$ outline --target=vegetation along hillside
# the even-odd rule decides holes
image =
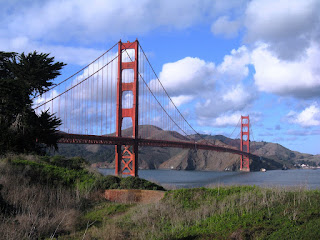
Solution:
[[[306,190],[302,188],[263,188],[251,186],[238,186],[185,189],[167,191],[163,199],[158,202],[146,204],[140,204],[129,202],[119,203],[106,201],[102,196],[105,189],[116,188],[155,189],[164,190],[162,187],[139,178],[119,178],[112,176],[103,176],[90,169],[82,158],[45,157],[20,155],[0,159],[0,240],[23,239],[84,239],[88,240],[99,239],[205,239],[320,239],[319,223],[320,190]]]
[[[103,176],[89,167],[83,158],[66,158],[58,156],[51,157],[27,155],[10,155],[0,159],[0,240],[33,239],[41,239],[69,234],[86,227],[85,220],[81,220],[85,212],[89,211],[92,207],[101,202],[105,202],[103,195],[105,189],[132,189],[165,190],[160,186],[142,179],[132,177],[120,178],[113,176]],[[119,208],[125,209],[126,205]]]

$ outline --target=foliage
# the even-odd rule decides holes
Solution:
[[[88,166],[86,161],[82,158],[78,157],[68,158],[61,156],[40,156],[42,157],[34,156],[27,157],[24,155],[15,155],[5,158],[12,166],[16,168],[22,173],[24,177],[28,179],[32,182],[40,183],[46,185],[51,185],[55,186],[60,185],[67,187],[76,187],[81,190],[86,190],[90,191],[94,190],[117,189],[134,189],[157,190],[165,190],[163,187],[156,184],[140,178],[130,177],[126,177],[122,178],[110,175],[104,176],[96,172],[91,172],[87,170]]]
[[[103,190],[110,188],[119,188],[126,186],[145,188],[149,187],[153,188],[156,184],[149,183],[145,180],[140,179],[136,183],[134,178],[121,178],[113,176],[104,176],[89,169],[84,159],[78,157],[74,158],[67,158],[59,156],[51,157],[47,156],[25,155],[8,155],[0,160],[0,239],[44,239],[50,237],[60,237],[66,235],[66,239],[70,239],[73,232],[80,229],[83,235],[83,230],[89,225],[93,224],[97,226],[113,216],[124,213],[135,205],[129,204],[118,204],[105,201],[103,197]],[[77,237],[75,239],[80,239],[83,237]]]
[[[53,85],[53,79],[60,75],[60,71],[65,64],[61,62],[54,62],[54,58],[49,56],[49,54],[37,53],[36,51],[27,55],[14,53],[0,52],[0,147],[0,155],[9,152],[23,153],[28,152],[42,152],[44,146],[57,148],[57,143],[58,137],[56,134],[56,129],[62,122],[52,114],[47,111],[41,113],[40,115],[36,114],[32,107],[32,97],[43,93]]]
[[[61,167],[77,170],[83,169],[87,164],[88,164],[86,160],[80,157],[77,157],[67,158],[63,156],[55,155],[57,156],[50,157],[52,158],[46,157],[49,159],[49,163],[56,166]]]
[[[77,184],[81,186],[86,185],[93,184],[95,180],[94,176],[87,171],[83,169],[74,170],[45,163],[39,163],[26,160],[21,160],[17,159],[12,161],[11,163],[23,172],[25,177],[29,178],[33,182],[37,182],[42,183],[48,185],[52,185],[75,186]]]
[[[158,190],[165,191],[165,189],[161,186],[154,183],[141,178],[128,176],[129,177],[120,177],[109,175],[107,176],[101,177],[97,179],[96,185],[98,188],[105,189],[132,189],[153,190]]]
[[[120,178],[116,176],[109,175],[107,176],[101,177],[97,179],[97,181],[96,185],[98,188],[105,189],[118,189],[120,185],[121,180]]]
[[[133,177],[129,176],[131,177],[122,178],[120,184],[120,188],[123,189],[141,189],[158,190],[165,190],[163,187],[151,182],[147,181],[147,180],[136,177]]]

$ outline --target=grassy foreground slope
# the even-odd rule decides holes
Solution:
[[[252,186],[234,186],[210,188],[183,189],[167,191],[165,197],[159,203],[145,204],[124,204],[108,202],[100,196],[105,188],[125,188],[160,189],[161,187],[142,179],[134,178],[119,178],[112,176],[102,176],[88,169],[84,161],[78,158],[67,159],[59,157],[11,156],[0,161],[0,239],[141,239],[320,239],[320,190],[307,190],[300,188],[263,188]]]
[[[83,229],[60,239],[108,239],[320,239],[320,191],[316,190],[311,191],[300,189],[269,189],[247,186],[234,186],[232,187],[185,189],[168,191],[164,199],[158,203],[146,205],[122,204],[106,202],[101,203],[88,211],[81,217]]]
[[[52,157],[47,157],[19,155],[13,155],[0,159],[0,239],[41,239],[60,236],[67,235],[76,231],[83,226],[79,222],[83,214],[97,204],[104,200],[103,193],[105,189],[137,189],[164,190],[162,187],[143,179],[130,177],[126,178],[120,178],[113,176],[104,176],[90,169],[86,163],[82,158],[66,158],[58,156]]]

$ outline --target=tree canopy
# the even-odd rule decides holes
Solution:
[[[49,57],[49,54],[39,53],[35,51],[26,55],[24,53],[20,54],[12,52],[0,52],[0,154],[8,152],[14,152],[21,153],[34,152],[41,153],[44,147],[52,147],[57,148],[57,143],[58,137],[56,128],[61,124],[61,120],[56,117],[47,111],[42,112],[38,115],[32,107],[32,98],[37,95],[42,94],[49,89],[53,85],[53,81],[60,73],[60,71],[65,64],[62,62],[55,62],[53,57]]]

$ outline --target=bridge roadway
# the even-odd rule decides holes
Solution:
[[[142,139],[140,138],[136,140],[132,138],[124,137],[107,136],[91,135],[86,135],[63,133],[58,133],[61,137],[58,142],[60,143],[75,144],[96,144],[115,145],[119,144],[124,145],[134,145],[135,141],[138,141],[138,146],[161,147],[186,148],[192,149],[211,150],[211,151],[224,152],[247,156],[250,158],[256,158],[257,156],[250,153],[245,152],[235,149],[214,145],[204,144],[195,142],[171,141],[160,140],[146,139]]]

